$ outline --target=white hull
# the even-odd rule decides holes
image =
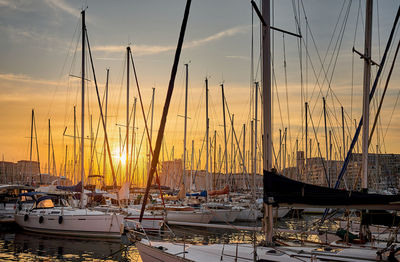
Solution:
[[[177,211],[167,210],[167,214],[166,219],[167,222],[171,221],[182,222],[204,223],[209,223],[214,215],[209,211],[201,211],[203,210],[196,211],[198,210],[192,211]]]
[[[136,245],[143,262],[156,262],[160,261],[171,262],[187,261],[206,262],[216,261],[231,262],[235,261],[240,262],[244,262],[253,261],[254,249],[251,244],[230,244],[196,245],[186,244],[185,246],[181,243],[155,242],[151,242],[151,246],[147,240],[142,240],[141,242],[137,242]],[[347,261],[352,262],[361,261],[377,261],[376,256],[376,249],[370,248],[341,248],[329,250],[324,250],[319,247],[277,247],[275,248],[258,246],[256,251],[257,257],[257,261],[280,261],[284,262],[313,261]]]
[[[211,213],[214,215],[211,220],[211,222],[227,222],[231,223],[235,221],[241,211],[240,210],[226,209],[210,209]]]
[[[262,212],[256,208],[245,208],[247,209],[242,209],[237,218],[238,221],[248,221],[250,222],[255,221],[259,218],[262,217]],[[278,208],[274,208],[273,211],[274,218],[281,218],[287,215],[290,210],[290,208],[286,207],[280,207]]]
[[[236,219],[236,220],[241,221],[247,221],[252,222],[250,221],[255,221],[258,219],[258,215],[259,211],[258,209],[250,208],[246,209],[242,209],[238,215]]]
[[[145,214],[142,219],[142,221],[140,224],[139,221],[140,215],[129,215],[124,218],[124,223],[127,228],[132,229],[143,229],[149,231],[159,231],[164,223],[164,217],[159,215],[147,215]]]
[[[36,209],[26,212],[20,212],[15,215],[16,223],[24,229],[32,232],[52,234],[73,236],[86,237],[109,238],[120,238],[123,225],[123,216],[118,214],[107,214],[97,211],[88,211],[85,209],[73,209],[65,210],[49,208],[50,209]],[[60,217],[62,217],[62,221],[60,221]]]

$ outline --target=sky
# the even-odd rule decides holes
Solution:
[[[153,138],[154,143],[159,123],[186,1],[182,0],[117,1],[91,0],[84,1],[48,0],[0,0],[0,155],[7,161],[29,159],[31,112],[34,108],[40,159],[43,167],[47,165],[48,118],[50,122],[57,169],[65,163],[65,149],[68,145],[67,161],[72,160],[73,140],[69,135],[73,135],[73,107],[76,106],[78,127],[80,133],[80,80],[74,76],[81,75],[80,11],[86,7],[86,22],[101,97],[103,97],[106,78],[106,68],[110,69],[108,130],[113,153],[117,159],[119,154],[120,126],[122,141],[125,137],[126,101],[126,46],[131,45],[146,113],[150,108],[153,87],[155,88]],[[286,0],[273,2],[273,26],[292,32],[301,31],[302,39],[277,32],[273,33],[273,112],[274,116],[273,129],[275,155],[279,149],[279,129],[287,131],[287,152],[295,152],[297,139],[299,151],[304,146],[304,102],[308,101],[312,114],[311,133],[308,137],[320,143],[321,151],[325,153],[325,138],[322,105],[322,96],[326,96],[328,116],[328,128],[331,132],[335,158],[339,159],[342,145],[340,107],[344,106],[347,145],[354,133],[354,120],[359,121],[362,107],[362,60],[351,51],[353,47],[362,53],[364,35],[365,1],[348,1]],[[185,77],[184,64],[189,62],[189,81],[187,151],[192,152],[191,141],[194,140],[195,159],[201,154],[201,168],[205,162],[203,143],[205,135],[205,78],[209,78],[210,102],[210,138],[216,130],[217,146],[224,147],[221,89],[220,84],[224,84],[226,99],[230,113],[234,114],[234,126],[238,139],[242,142],[242,128],[246,125],[246,152],[249,148],[250,120],[255,117],[251,71],[253,66],[254,81],[260,81],[259,21],[254,13],[253,22],[250,0],[193,0],[167,122],[163,159],[180,158],[183,151],[183,126]],[[400,153],[400,116],[397,108],[399,67],[396,63],[382,111],[377,132],[369,152],[376,152],[376,143],[381,153]],[[373,38],[372,60],[380,61],[400,1],[374,1]],[[88,76],[85,134],[89,136],[89,115],[93,115],[93,132],[97,133],[99,114],[92,72]],[[143,132],[143,117],[138,101],[137,108],[137,149]],[[388,71],[386,67],[370,112],[374,116],[377,102],[381,95]],[[139,97],[132,76],[130,86],[130,110],[133,110],[133,97]],[[103,133],[100,129],[97,141],[96,157],[101,159]],[[392,47],[387,63],[392,64],[394,51]],[[258,121],[261,117],[261,101],[259,97],[258,104]],[[85,150],[89,151],[90,140],[86,140]],[[258,122],[258,134],[260,142],[261,122]],[[378,68],[373,67],[372,81]],[[37,159],[35,146],[32,159]],[[400,41],[397,33],[393,43]],[[230,137],[230,122],[228,116],[228,132]],[[315,146],[313,155],[318,154]]]

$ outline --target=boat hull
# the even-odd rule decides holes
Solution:
[[[60,235],[97,238],[120,238],[123,227],[123,216],[116,214],[81,215],[57,215],[49,213],[41,213],[35,214],[22,212],[16,214],[15,217],[16,223],[25,230],[38,233],[55,234]]]
[[[146,244],[144,244],[139,241],[135,243],[140,255],[143,262],[191,262],[194,260],[191,260],[164,252],[160,249]]]
[[[210,212],[198,211],[175,211],[167,210],[167,214],[166,219],[167,222],[171,221],[180,222],[184,222],[203,223],[209,223],[214,215]]]
[[[128,216],[124,218],[125,226],[130,229],[141,229],[141,228],[148,231],[159,231],[164,223],[164,218],[163,216],[151,215],[144,215],[140,224],[139,222],[139,218],[141,218],[137,215],[129,216],[128,214]]]
[[[214,216],[212,217],[211,222],[227,222],[231,223],[235,221],[241,211],[239,210],[232,210],[226,209],[228,210],[220,209],[211,209],[211,214],[212,212]]]

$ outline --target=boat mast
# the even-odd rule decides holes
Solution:
[[[150,169],[150,168],[152,160],[152,153],[150,152],[151,150],[152,144],[151,146],[152,140],[153,124],[154,108],[155,90],[154,86],[152,89],[151,112],[151,116],[150,129],[150,135],[149,133],[150,139],[148,149],[149,160],[148,164],[148,168],[147,172],[149,175]]]
[[[369,98],[370,92],[371,70],[371,53],[372,31],[372,12],[373,0],[367,0],[366,5],[366,17],[365,30],[364,63],[364,69],[363,92],[363,128],[362,151],[362,173],[361,188],[366,191],[368,186],[368,150],[369,128]]]
[[[302,181],[308,181],[308,168],[307,170],[308,164],[307,158],[308,152],[308,143],[307,145],[308,139],[308,102],[305,102],[305,158],[304,173],[302,177]],[[310,160],[311,158],[311,143],[310,145]]]
[[[48,165],[47,163],[48,167],[48,175],[50,175],[50,127],[51,129],[50,122],[50,117],[48,120]]]
[[[74,147],[73,164],[73,177],[74,183],[77,183],[76,168],[76,161],[77,163],[76,158],[76,106],[74,106]]]
[[[129,70],[130,50],[130,46],[128,46],[127,49],[127,87],[126,114],[126,149],[125,172],[126,178],[124,179],[127,179],[129,175],[129,169],[128,171],[129,165],[129,145],[128,140],[129,142]]]
[[[104,108],[105,106],[104,127],[105,131],[104,131],[106,134],[107,122],[107,118],[108,100],[108,92],[109,74],[109,68],[107,68],[107,74],[105,92],[105,103]],[[103,149],[103,185],[105,185],[106,171],[106,136],[104,136]]]
[[[185,66],[186,79],[185,84],[185,106],[184,125],[184,139],[183,158],[183,179],[182,179],[184,186],[185,184],[186,174],[186,145],[187,127],[187,108],[188,90],[188,63],[186,63]],[[191,181],[193,180],[190,180],[189,185],[189,189],[191,189]]]
[[[68,154],[68,145],[66,145],[65,152],[65,156],[64,171],[64,177],[66,180],[67,176],[67,170]],[[59,179],[58,183],[60,186],[61,182],[60,184],[61,181]]]
[[[226,174],[225,180],[228,176],[228,168],[227,151],[227,141],[226,126],[225,109],[225,99],[224,90],[224,86],[225,85],[221,84],[222,96],[223,115],[224,129],[224,139],[225,149],[224,153],[225,161],[225,176]]]
[[[262,0],[262,17],[265,19],[266,25],[262,25],[261,51],[262,55],[262,72],[261,76],[262,86],[263,108],[263,169],[266,171],[271,171],[272,167],[272,124],[271,120],[272,108],[271,76],[271,59],[270,18],[270,0]],[[266,239],[267,245],[272,245],[273,223],[273,218],[272,205],[264,203],[266,212],[265,215],[268,215],[268,221],[266,231]]]
[[[190,190],[194,190],[193,179],[193,173],[194,157],[194,140],[192,140],[192,146],[191,161],[191,166],[190,181],[189,186],[190,184]]]
[[[258,112],[258,89],[259,83],[257,82],[255,82],[255,99],[254,118],[254,156],[255,156],[253,160],[253,186],[252,184],[253,190],[252,189],[253,195],[253,201],[255,201],[256,197],[256,192],[255,183],[257,171],[257,132]]]
[[[81,77],[82,89],[82,94],[81,99],[82,97],[81,125],[81,208],[85,207],[84,206],[83,200],[84,192],[84,110],[85,102],[84,97],[85,99],[84,93],[85,95],[85,32],[86,28],[85,25],[85,10],[82,10],[81,14],[82,16],[82,67],[81,71],[82,75]]]
[[[33,125],[34,113],[34,109],[32,109],[31,120],[31,127],[30,144],[30,170],[31,186],[33,182],[32,162],[32,154],[33,140],[32,142],[33,138]]]
[[[208,108],[208,80],[206,76],[205,80],[206,96],[206,175],[205,179],[206,183],[206,190],[209,190],[209,127]]]
[[[327,165],[326,170],[328,181],[327,180],[328,187],[330,187],[330,183],[331,179],[329,168],[329,162],[328,149],[329,151],[328,144],[327,126],[326,119],[327,115],[326,108],[326,101],[324,97],[323,98],[323,104],[324,122],[325,137],[326,151],[326,163]]]

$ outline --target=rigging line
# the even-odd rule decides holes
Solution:
[[[349,4],[343,20],[343,22],[339,31],[339,35],[335,44],[333,52],[329,62],[326,74],[327,75],[331,67],[333,61],[333,63],[332,70],[330,78],[324,78],[323,85],[326,79],[326,81],[328,86],[325,95],[325,97],[327,97],[330,91],[332,95],[336,98],[340,105],[342,106],[339,99],[337,97],[333,91],[331,87],[331,84],[332,80],[335,70],[339,53],[343,38],[350,10],[351,5],[351,1],[349,1]],[[319,91],[322,92],[322,90]],[[336,57],[335,55],[336,52]],[[315,109],[315,104],[314,107]]]
[[[145,132],[146,131],[143,127],[143,130],[140,141],[139,147],[137,151],[137,155],[135,164],[133,170],[136,170],[137,166],[138,168],[139,161],[141,150],[143,143]],[[152,105],[149,105],[149,109],[148,110],[146,119],[150,118],[149,117],[151,106]]]
[[[113,180],[114,185],[114,189],[116,189],[116,175],[114,171],[114,168],[112,160],[111,152],[109,144],[108,139],[105,122],[103,111],[101,104],[100,98],[95,71],[92,56],[89,40],[88,34],[86,28],[85,29],[85,34],[87,42],[88,50],[89,53],[92,70],[95,86],[98,104],[102,121],[105,137],[107,148],[109,159]],[[119,196],[117,193],[117,200],[119,204]],[[85,161],[82,158],[81,161]]]
[[[122,104],[121,102],[123,89],[123,85],[125,77],[125,71],[127,70],[123,70],[126,68],[127,59],[125,55],[124,54],[123,63],[122,76],[121,78],[119,90],[118,96],[117,105],[121,105]],[[119,115],[120,106],[118,106],[115,108],[116,112],[115,113],[116,119],[118,119]]]
[[[317,56],[321,65],[321,69],[319,70],[318,75],[315,72],[314,66],[312,62],[311,58],[308,52],[308,49],[306,49],[306,54],[309,59],[313,69],[314,75],[316,79],[317,83],[314,85],[313,90],[309,99],[309,102],[311,102],[316,86],[318,85],[321,90],[322,87],[324,82],[323,81],[322,86],[320,85],[319,80],[320,76],[323,71],[324,75],[324,81],[327,78],[327,73],[324,67],[325,62],[332,44],[334,35],[335,35],[343,11],[345,6],[346,1],[343,1],[343,4],[339,13],[338,19],[337,20],[326,51],[323,60],[322,60],[316,44],[316,42],[310,26],[308,22],[308,20],[306,20],[306,27],[310,33],[311,39],[317,54]],[[301,1],[302,5],[302,9],[305,16],[306,16],[305,8],[304,5],[303,1]]]
[[[205,91],[204,87],[203,89],[202,87],[200,97],[198,101],[197,107],[193,118],[194,120],[198,120],[199,118],[200,110],[202,103],[204,99],[203,98]],[[196,125],[195,127],[194,123],[192,124],[190,129],[189,131],[189,135],[193,137],[195,137],[196,136],[192,133],[199,130],[198,125],[198,121],[195,121]],[[194,130],[196,131],[193,131]]]
[[[273,81],[272,81],[275,88],[275,90],[276,97],[278,104],[279,114],[281,122],[281,126],[283,130],[284,124],[282,113],[281,106],[280,102],[279,95],[277,87],[278,85],[276,81],[277,81],[275,75],[275,70],[273,66],[272,69],[272,75]],[[261,105],[263,104],[263,100],[262,93],[260,93],[261,101]],[[271,59],[272,61],[272,56]]]
[[[356,53],[352,52],[352,58],[351,77],[351,98],[350,115],[350,119],[352,119],[353,111],[353,107],[354,81],[354,60],[355,54]],[[359,0],[359,4],[357,12],[357,16],[356,20],[354,36],[353,41],[353,46],[354,48],[355,44],[358,28],[359,18],[361,10],[361,0]]]
[[[132,53],[129,47],[128,52],[130,55],[131,61],[136,84],[137,90],[142,111],[145,128],[148,141],[149,149],[150,153],[152,157],[152,161],[153,161],[154,153],[152,146],[151,136],[150,135],[146,118],[145,117],[143,102],[142,98],[139,84],[136,69],[134,62]],[[156,176],[156,183],[158,184],[158,188],[160,192],[162,203],[165,209],[165,207],[164,198],[162,192],[160,182],[158,171],[157,170],[158,160],[157,158],[157,162],[154,163],[154,168],[152,165],[153,171],[153,175],[155,172]],[[152,182],[149,178],[149,183],[151,184]],[[141,219],[143,215],[142,213],[144,212],[141,212]],[[152,101],[152,104],[154,104],[154,101]],[[161,140],[160,143],[162,142]]]
[[[400,94],[400,89],[399,91],[396,98],[395,104],[392,111],[391,116],[390,116],[388,124],[386,128],[385,133],[383,137],[383,141],[385,139],[388,132],[389,127],[391,123],[392,118],[395,111],[396,107],[397,106]],[[380,147],[381,149],[381,146]]]
[[[339,36],[335,44],[333,54],[329,62],[327,71],[328,69],[328,72],[332,64],[332,60],[334,56],[335,52],[336,48],[337,49],[335,61],[334,61],[331,75],[330,80],[326,79],[328,86],[325,96],[326,98],[329,94],[329,90],[330,91],[332,95],[331,97],[334,108],[335,107],[334,103],[333,96],[338,100],[340,105],[341,105],[340,101],[337,97],[333,91],[331,87],[331,83],[337,62],[338,57],[340,48],[342,42],[346,24],[347,24],[347,20],[351,5],[349,4],[347,11],[345,15],[345,18],[341,27],[339,31]],[[322,89],[320,89],[320,91],[317,97],[318,99],[320,94],[323,95],[322,93]],[[332,111],[335,117],[336,119],[336,111]],[[319,126],[322,118],[319,119],[318,126]],[[315,108],[316,104],[314,104],[314,106],[313,111]],[[325,78],[323,82],[324,84],[325,80]],[[339,42],[339,46],[338,48],[338,44]]]
[[[299,58],[300,76],[300,82],[301,104],[300,108],[301,118],[301,128],[302,138],[304,135],[304,110],[302,105],[305,103],[304,87],[303,80],[303,60],[302,43],[302,39],[297,39],[297,45]],[[296,10],[296,5],[294,1],[295,0],[292,0],[292,7],[294,15],[296,28],[298,34],[301,35],[300,14],[300,5]],[[286,91],[287,89],[287,79],[286,62],[286,58],[285,43],[284,38],[283,36],[283,41],[284,47],[283,45],[284,53],[284,61],[285,79]],[[289,137],[290,149],[293,149],[291,138],[290,120],[289,116],[289,112],[288,110],[289,133]],[[288,94],[286,94],[287,102],[288,102]],[[297,14],[296,12],[297,9]]]
[[[285,83],[286,95],[287,113],[288,129],[289,137],[289,141],[290,145],[289,146],[290,150],[293,150],[292,141],[291,130],[290,111],[288,92],[287,70],[286,51],[285,42],[285,38],[284,34],[282,35],[283,41],[283,46],[284,64]]]
[[[331,87],[331,85],[337,62],[339,55],[340,50],[343,40],[345,29],[347,24],[348,16],[349,18],[350,9],[351,5],[349,3],[349,6],[343,26],[342,33],[340,38],[339,45],[337,51],[336,57],[334,62],[333,65],[331,76],[329,80],[328,87],[328,89],[325,96],[328,97],[330,90],[332,103],[333,104],[333,108],[335,108],[335,101],[333,98],[334,96],[339,103],[341,107],[342,105],[340,101],[336,95]],[[333,112],[336,118],[336,111],[334,110]]]
[[[234,127],[233,126],[232,132],[232,136],[234,136],[236,144],[239,149],[239,154],[242,161],[243,161],[243,154],[241,153],[240,146]],[[225,96],[224,102],[225,101],[227,111],[231,124],[232,122],[232,117],[229,110],[228,104]]]
[[[78,28],[78,27],[80,23],[80,19],[77,19],[78,21],[76,25],[75,29],[70,42],[66,56],[61,69],[59,79],[61,79],[61,73],[62,75],[65,69],[68,58],[69,57],[71,52],[72,52],[72,46],[74,42],[74,39],[76,35]],[[65,97],[66,101],[65,102],[65,106],[64,113],[65,111],[64,118],[64,126],[66,126],[67,118],[67,111],[68,113],[67,107],[69,95],[69,85],[67,85],[67,94]]]
[[[202,140],[202,145],[199,152],[199,157],[196,164],[196,170],[193,177],[192,184],[194,184],[195,180],[195,178],[199,169],[199,167],[201,163],[201,157],[203,150],[206,138],[205,140],[206,133],[205,135],[204,133],[204,136]]]
[[[326,181],[329,186],[329,180],[326,167],[324,162],[322,154],[320,148],[320,144],[318,140],[317,134],[315,129],[312,117],[311,112],[312,111],[308,110],[310,118],[314,133],[315,139],[317,143],[318,152],[320,157],[321,161],[324,171]],[[310,110],[308,103],[307,105]]]
[[[179,113],[181,105],[183,99],[182,99],[186,91],[180,92],[177,91],[179,95],[179,100],[178,104],[176,108],[177,113],[175,115],[175,123],[172,128],[176,128],[178,125]],[[179,74],[180,78],[180,82],[179,86],[183,88],[180,90],[185,90],[185,71],[184,69],[182,70],[183,74]],[[176,132],[171,132],[172,134],[171,141],[175,141]],[[190,89],[189,84],[189,80],[188,82],[188,89]],[[188,78],[189,79],[189,75]],[[184,117],[183,118],[184,120]]]

